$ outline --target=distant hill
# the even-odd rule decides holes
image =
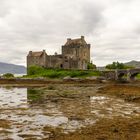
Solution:
[[[135,68],[140,68],[140,61],[134,61],[134,60],[123,64],[130,66],[137,67]]]
[[[0,74],[7,73],[20,74],[25,74],[26,72],[26,67],[18,65],[11,64],[5,63],[0,62]]]

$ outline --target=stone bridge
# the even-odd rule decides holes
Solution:
[[[134,69],[126,69],[128,70],[124,69],[120,69],[113,71],[104,71],[104,74],[107,79],[114,80],[121,80],[125,79],[129,81],[131,81],[135,80],[136,77],[139,73],[140,75],[140,68],[136,68]]]

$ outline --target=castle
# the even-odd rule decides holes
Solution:
[[[80,36],[82,37],[77,39],[72,39],[68,38],[66,43],[62,47],[62,54],[58,54],[56,52],[55,55],[48,55],[45,51],[45,50],[38,52],[33,52],[31,50],[27,56],[27,67],[29,67],[35,65],[47,68],[53,68],[70,69],[83,69],[81,70],[87,69],[87,65],[90,61],[90,44],[87,44],[84,38],[84,36]]]

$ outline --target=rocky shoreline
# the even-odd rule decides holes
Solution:
[[[140,84],[140,80],[130,82],[126,81],[116,81],[106,80],[102,78],[98,78],[99,77],[95,78],[88,78],[84,79],[78,78],[71,78],[57,79],[53,79],[37,78],[10,78],[12,79],[6,78],[0,78],[0,85],[8,85],[6,86],[10,85],[23,86],[44,86],[50,84],[130,84],[128,83],[133,84]]]
[[[40,84],[38,85],[51,84],[96,84],[105,82],[105,81],[98,79],[82,79],[78,78],[62,79],[44,79],[38,78],[34,79],[30,78],[26,79],[28,78],[25,79],[21,78],[15,78],[9,79],[5,78],[1,78],[0,80],[0,84],[4,84],[2,85],[7,84],[7,85],[12,84],[17,84],[21,85],[25,84],[30,85],[35,85]]]
[[[79,79],[72,79],[73,81],[62,80],[54,79],[56,80],[40,79],[0,79],[3,80],[3,84],[1,84],[1,106],[3,107],[0,111],[1,115],[0,122],[1,123],[0,127],[3,128],[0,132],[0,136],[6,136],[3,138],[12,139],[16,139],[20,138],[27,139],[37,139],[37,137],[44,140],[48,139],[53,140],[80,140],[84,139],[93,140],[112,140],[116,139],[127,140],[139,140],[140,136],[140,110],[139,106],[140,96],[140,84],[133,83],[124,84],[109,82],[111,83],[106,83],[90,82],[80,83]],[[17,99],[20,99],[20,104],[16,105],[17,103]],[[9,105],[14,105],[15,103],[15,108]],[[7,85],[9,87],[2,88]],[[13,133],[16,137],[13,138]],[[41,84],[44,82],[46,84]],[[16,133],[14,128],[16,128]]]

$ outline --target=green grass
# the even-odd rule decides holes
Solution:
[[[80,70],[71,70],[55,69],[47,69],[35,66],[33,66],[29,68],[28,71],[28,75],[25,77],[34,78],[40,77],[49,78],[62,78],[67,76],[74,77],[83,78],[93,76],[99,76],[102,74],[98,71],[94,70],[95,71],[91,70],[86,70],[88,71]]]
[[[37,101],[41,99],[42,98],[41,94],[42,95],[40,90],[33,89],[29,89],[27,90],[28,94],[28,99],[32,101]]]
[[[140,74],[139,75],[138,73],[137,78],[140,79]]]

